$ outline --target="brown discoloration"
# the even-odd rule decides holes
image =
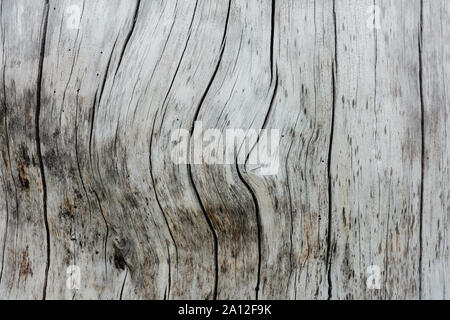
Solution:
[[[22,252],[20,261],[19,266],[19,277],[25,281],[28,275],[33,275],[32,267],[31,262],[29,258],[29,248],[27,245],[26,247]]]
[[[30,185],[26,172],[26,167],[22,164],[20,164],[18,169],[19,171],[18,173],[20,184],[24,190],[29,191],[30,189]]]
[[[61,206],[59,216],[63,218],[68,218],[73,219],[74,217],[75,210],[69,199],[68,199],[66,195],[64,197],[64,202]]]
[[[28,152],[29,152],[28,148],[25,144],[21,144],[20,147],[20,160],[17,160],[23,163],[26,167],[30,166],[31,163],[30,158]]]
[[[30,191],[30,180],[28,175],[28,171],[31,164],[31,162],[30,158],[28,154],[28,149],[26,145],[22,143],[20,146],[20,150],[16,157],[16,161],[18,166],[18,176],[20,184],[23,189],[24,190],[28,192]]]
[[[2,158],[6,168],[8,168],[9,164],[7,155],[6,151],[2,150]]]
[[[71,215],[73,214],[74,210],[74,209],[71,203],[67,197],[65,199],[64,205],[65,203],[65,207]]]

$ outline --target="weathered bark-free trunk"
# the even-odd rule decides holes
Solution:
[[[0,299],[450,299],[449,216],[449,138],[450,2],[446,0],[303,0],[197,1],[153,0],[0,0],[0,260]],[[205,161],[206,144],[199,155],[195,140],[215,128],[217,146],[226,144],[226,136],[233,128],[248,137],[233,145],[234,156],[222,164]],[[275,172],[262,175],[260,165],[251,162],[265,146],[265,132],[279,133]],[[178,137],[187,132],[190,161],[174,162],[174,134]]]

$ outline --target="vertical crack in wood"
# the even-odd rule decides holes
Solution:
[[[59,115],[59,128],[63,127],[62,126],[62,115],[64,111],[64,107],[66,96],[67,90],[69,86],[73,73],[76,62],[79,55],[82,42],[83,41],[80,41],[78,47],[76,54],[74,51],[70,73],[64,90],[63,95],[60,112]],[[83,5],[81,11],[79,20],[81,24],[81,22],[85,8],[85,1],[83,1]],[[76,44],[77,43],[80,31],[81,28],[78,28],[77,31],[74,44]]]
[[[2,264],[0,272],[0,282],[1,284],[3,274],[4,264],[5,253],[7,237],[8,230],[9,214],[9,210],[8,199],[6,183],[5,179],[3,179],[4,181],[4,193],[5,197],[6,213],[6,218],[4,236],[4,240],[2,248]]]
[[[261,230],[262,230],[260,218],[260,209],[258,204],[256,195],[250,186],[247,182],[243,177],[239,169],[237,158],[236,159],[236,165],[238,176],[245,186],[250,193],[255,207],[255,214],[257,226],[258,252],[258,259],[257,282],[255,288],[255,299],[258,300],[259,293],[260,287],[261,269],[262,261],[262,251]],[[278,90],[279,81],[278,78],[278,68],[275,63],[275,82],[268,110],[266,114],[263,122],[262,129],[263,130],[267,127],[267,123],[273,107]],[[250,150],[246,157],[244,168],[247,164],[250,155],[258,143],[262,134],[260,133],[257,138],[255,143]],[[273,45],[271,45],[271,50],[273,50]]]
[[[293,269],[292,265],[293,247],[294,219],[292,199],[292,195],[290,187],[290,180],[289,176],[288,163],[290,155],[294,141],[295,133],[292,135],[292,140],[288,149],[285,160],[286,185],[288,190],[289,199],[290,217],[291,221],[290,232],[290,254],[289,258],[290,266],[289,277],[289,281],[290,281],[292,274]],[[297,273],[295,269],[294,282],[294,300],[296,300],[297,292]],[[293,128],[294,132],[295,132],[297,125],[301,113],[299,111]],[[288,288],[286,288],[286,295],[288,291]]]
[[[8,128],[7,117],[6,94],[5,75],[6,64],[5,59],[5,34],[4,30],[3,23],[1,27],[2,31],[2,36],[3,58],[3,64],[4,62],[2,76],[3,84],[2,82],[3,96],[2,105],[4,109],[4,118],[5,134],[6,146],[8,155],[8,159],[9,163],[11,163],[10,159],[9,142]],[[6,218],[4,236],[4,242],[2,248],[2,264],[0,272],[0,282],[1,284],[3,274],[5,253],[8,230],[9,214],[8,196],[6,182],[4,178],[5,193],[4,191],[6,203]],[[3,19],[3,1],[0,1],[0,14],[1,22]],[[11,176],[13,177],[11,169],[11,164],[10,167]]]
[[[151,156],[151,146],[150,148],[150,154],[149,158],[150,164],[149,162],[150,168],[150,175],[152,183],[153,189],[158,206],[160,208],[161,212],[169,233],[171,239],[175,247],[176,265],[178,265],[178,247],[169,224],[166,214],[164,211],[159,199],[156,189],[155,181],[153,175]],[[168,261],[169,273],[168,277],[169,287],[170,289],[171,283],[171,277],[170,254],[168,251]],[[156,116],[155,114],[155,118],[156,120]],[[154,127],[154,122],[153,125]],[[150,144],[151,145],[151,141]]]
[[[275,81],[274,88],[272,94],[271,99],[268,110],[264,119],[263,123],[262,130],[266,129],[269,116],[271,115],[273,106],[275,101],[275,98],[277,94],[279,82],[278,73],[278,67],[276,64],[275,69]],[[257,139],[257,141],[253,147],[254,148],[257,144],[258,143],[261,136],[261,134],[260,134]]]
[[[11,164],[11,156],[9,140],[9,135],[7,115],[6,90],[6,64],[5,49],[4,51],[5,45],[5,34],[3,31],[2,34],[3,58],[4,63],[2,75],[3,81],[3,92],[4,98],[3,105],[5,112],[5,131],[6,147],[8,155],[8,162]],[[12,165],[9,164],[9,169],[14,188],[15,198],[16,210],[18,210],[19,204],[17,188],[16,183],[12,169]],[[6,246],[8,226],[9,220],[9,209],[8,207],[7,216],[5,231],[5,236],[4,249],[5,251]],[[4,256],[5,252],[3,250],[2,259],[2,269],[0,277],[0,284],[3,273]],[[3,2],[0,2],[0,7],[2,22],[3,20]],[[2,31],[5,29],[2,25]]]
[[[314,0],[314,20],[313,18],[314,26],[314,35],[313,66],[314,64],[313,71],[313,76],[314,98],[314,119],[311,134],[308,140],[306,147],[304,164],[305,180],[305,196],[307,209],[308,210],[304,213],[309,212],[309,219],[311,219],[311,214],[309,196],[309,187],[308,183],[309,179],[305,176],[308,174],[307,164],[308,166],[308,158],[310,145],[313,139],[316,130],[317,124],[317,96],[316,73],[315,61],[316,57],[316,40],[317,42],[316,31],[317,28],[316,23],[316,3]],[[309,255],[309,235],[306,231],[306,244],[308,247],[308,252],[304,264],[305,264],[308,259]],[[301,216],[301,225],[303,226],[303,213]],[[303,249],[303,237],[302,238],[301,246]],[[303,227],[300,229],[304,230]]]
[[[335,116],[336,98],[336,93],[335,70],[335,63],[333,63],[332,69],[332,104],[331,123],[330,138],[328,154],[328,161],[327,165],[328,175],[328,227],[327,250],[327,256],[326,260],[328,268],[328,300],[330,300],[332,296],[331,266],[331,237],[332,215],[332,186],[331,163],[332,149],[333,145],[334,123]]]
[[[123,282],[121,288],[120,294],[119,296],[119,300],[123,300],[123,294],[126,281],[128,273],[128,267],[126,267],[126,271]]]
[[[126,49],[133,33],[134,32],[141,3],[141,0],[137,0],[137,2],[133,18],[131,27],[127,35],[120,55],[119,60],[115,73],[114,77],[116,76],[121,65],[122,60]]]
[[[260,287],[261,270],[262,262],[262,249],[261,232],[262,228],[261,226],[260,211],[256,196],[254,192],[240,174],[239,169],[238,170],[239,176],[251,194],[255,207],[255,213],[257,225],[258,249],[258,260],[257,283],[255,289],[255,297],[257,301],[258,299]],[[268,110],[263,123],[262,130],[263,130],[267,127],[267,123],[273,107],[278,90],[279,81],[278,78],[278,68],[275,64],[275,81],[274,88]],[[261,135],[259,135],[256,142],[252,149],[258,144]],[[247,161],[250,154],[250,152],[247,156]],[[274,24],[271,28],[273,29]],[[273,46],[270,47],[273,49]]]
[[[230,12],[231,4],[231,0],[229,0],[226,19],[222,39],[220,51],[219,58],[212,76],[211,77],[206,89],[201,98],[199,104],[197,108],[194,116],[194,120],[191,129],[191,136],[193,133],[194,129],[195,121],[197,121],[200,110],[208,92],[209,92],[210,88],[215,77],[218,71],[223,55],[226,42],[226,35],[227,31]]]
[[[196,13],[198,2],[199,1],[196,1],[188,31],[188,35],[180,58],[168,89],[163,100],[163,102],[160,109],[164,109],[161,119],[160,128],[159,126],[159,131],[161,131],[165,116],[165,113],[167,108],[164,107],[166,104],[168,98],[171,91],[176,78],[180,67],[184,57],[192,32],[192,27],[193,23]],[[152,127],[151,137],[150,144],[150,151],[151,151],[154,132],[155,127],[156,119],[158,115],[159,109],[158,109],[155,115]],[[151,164],[151,156],[150,157],[150,166]]]
[[[373,105],[374,109],[375,124],[374,122],[375,130],[374,143],[376,148],[378,149],[377,144],[378,121],[377,108],[377,83],[378,75],[377,71],[378,61],[378,37],[377,28],[373,28],[374,36],[374,97],[374,101]],[[389,265],[388,262],[388,258],[389,250],[388,252],[389,236],[390,208],[390,199],[388,199],[388,204],[389,208],[387,211],[386,229],[385,246],[385,259],[384,263],[385,267],[384,273],[385,283],[387,282],[388,274],[388,269]],[[377,174],[378,182],[378,216],[381,212],[381,179],[379,171]],[[386,299],[387,291],[385,286],[384,289],[384,299]],[[377,8],[376,4],[376,0],[373,0],[373,7]],[[375,25],[375,20],[373,22]],[[378,171],[380,169],[377,167]]]
[[[255,289],[255,299],[258,300],[258,296],[260,288],[261,268],[262,259],[261,234],[260,208],[259,207],[256,196],[255,192],[252,190],[248,183],[244,180],[237,164],[237,158],[236,160],[236,165],[238,176],[250,193],[255,206],[255,214],[257,225],[258,252],[258,262],[257,277],[257,281]]]
[[[262,246],[261,233],[262,229],[261,225],[260,210],[255,193],[254,192],[240,174],[238,169],[239,176],[251,194],[255,207],[255,213],[257,225],[258,251],[258,260],[257,283],[255,289],[255,297],[258,301],[259,294],[261,277],[262,255]],[[270,48],[270,60],[271,82],[272,83],[274,75],[274,61],[273,57],[274,45],[275,21],[276,7],[276,1],[272,0],[271,7],[271,25]],[[269,106],[268,110],[263,123],[262,129],[266,128],[268,119],[270,115],[275,99],[278,89],[278,69],[276,64],[275,66],[275,82],[274,89]],[[259,141],[261,135],[259,135],[256,142],[254,146],[255,147]],[[248,161],[249,154],[247,158]]]
[[[43,19],[41,27],[41,42],[39,66],[37,84],[37,95],[36,97],[37,101],[35,119],[35,131],[36,145],[43,190],[43,207],[45,230],[46,232],[47,258],[45,270],[43,290],[43,300],[47,299],[46,298],[47,284],[50,261],[50,234],[47,213],[47,192],[43,161],[41,149],[39,125],[39,121],[41,105],[41,100],[42,78],[45,50],[47,31],[49,11],[49,1],[46,0],[44,10]]]
[[[272,0],[271,7],[271,23],[270,46],[270,66],[271,78],[270,83],[272,84],[275,75],[275,82],[268,110],[266,114],[263,122],[262,129],[266,128],[268,119],[270,115],[275,99],[278,89],[279,80],[278,79],[278,68],[275,63],[275,72],[273,67],[274,63],[273,59],[274,41],[275,24],[276,4],[275,0]],[[250,193],[255,207],[255,215],[257,227],[258,251],[258,259],[257,278],[257,282],[255,288],[255,299],[258,300],[259,295],[261,274],[262,258],[262,251],[261,230],[262,230],[260,218],[260,209],[258,204],[256,195],[249,185],[242,176],[242,175],[237,164],[237,158],[236,160],[236,166],[239,178],[243,183]],[[251,153],[258,143],[262,134],[260,132],[255,143],[249,151],[246,157],[244,164],[244,169],[248,162]]]
[[[4,257],[6,245],[7,236],[8,222],[8,218],[9,214],[8,209],[8,203],[6,185],[4,181],[4,184],[5,188],[4,192],[6,203],[6,220],[4,236],[4,242],[2,248],[2,263],[0,271],[0,285],[2,279],[4,264]],[[3,61],[4,65],[2,75],[3,73],[3,91],[4,97],[3,95],[2,105],[4,109],[4,113],[5,131],[6,131],[7,120],[6,117],[6,95],[5,97],[6,92],[5,87],[5,71],[4,48],[4,31],[2,26],[0,26],[2,31],[2,43]],[[0,22],[2,21],[3,11],[3,3],[4,2],[0,1]],[[5,139],[7,136],[5,132],[5,134]]]
[[[8,160],[11,165],[11,159],[10,151],[9,138],[7,118],[6,92],[5,79],[5,68],[4,66],[3,75],[3,85],[4,97],[5,121],[5,133],[6,145],[8,156]],[[5,238],[3,246],[2,261],[2,268],[0,272],[0,284],[2,279],[3,273],[5,253],[7,237],[9,220],[9,207],[7,191],[6,182],[5,183],[6,215]],[[15,180],[12,169],[10,164],[9,169],[14,187],[15,195],[16,210],[17,210],[19,201],[18,200],[17,189]],[[4,46],[4,38],[3,40],[3,48]]]
[[[100,93],[98,93],[98,88],[96,89],[92,106],[90,122],[89,135],[89,143],[88,147],[89,157],[90,166],[92,171],[94,170],[92,160],[92,145],[94,130],[95,121],[96,103],[99,107],[102,100],[103,95],[105,86],[109,72],[110,66],[112,59],[113,54],[117,43],[118,37],[117,37],[113,45],[107,64],[104,76],[101,85],[100,89]],[[105,279],[107,279],[107,243],[109,236],[109,226],[105,217],[98,194],[91,186],[91,190],[96,198],[102,218],[105,224],[106,232],[104,242],[104,255],[105,275]],[[97,164],[97,170],[101,181],[100,172]],[[98,103],[97,100],[97,94],[98,96]]]
[[[215,277],[213,295],[213,299],[216,300],[217,299],[218,289],[219,265],[218,264],[218,239],[217,234],[204,206],[193,178],[192,169],[190,164],[187,165],[190,180],[199,203],[203,214],[207,222],[211,232],[213,236],[214,246],[215,273]],[[221,63],[226,43],[226,37],[228,26],[231,4],[231,0],[229,0],[228,4],[227,15],[225,21],[224,32],[223,32],[221,45],[219,57],[214,71],[206,88],[200,100],[194,116],[193,123],[191,128],[190,135],[191,137],[193,135],[194,127],[205,99],[208,93],[215,78]]]
[[[329,301],[332,297],[331,264],[331,255],[332,251],[331,244],[331,237],[332,215],[332,186],[331,163],[332,149],[333,145],[334,125],[335,118],[336,100],[336,88],[337,66],[338,61],[337,58],[337,28],[336,13],[335,0],[333,0],[333,12],[334,36],[334,60],[332,64],[332,97],[331,120],[330,138],[328,154],[327,172],[328,176],[328,228],[327,247],[326,260],[328,271],[327,269],[328,291],[328,299]]]
[[[168,90],[163,101],[162,106],[163,113],[161,119],[160,128],[159,126],[159,131],[161,131],[167,109],[166,103],[170,93],[172,91],[172,87],[177,76],[179,69],[184,58],[185,53],[192,34],[192,28],[194,19],[197,11],[198,1],[196,1],[188,31],[188,34],[185,45],[178,63],[177,67],[173,76]],[[153,124],[152,131],[152,137],[153,135],[154,130],[154,126]],[[156,120],[157,115],[156,113],[155,118]]]
[[[98,102],[96,101],[97,99],[98,87],[95,93],[94,100],[92,108],[92,112],[90,122],[89,148],[89,155],[91,167],[93,170],[92,159],[92,141],[93,137],[95,120],[96,104],[100,106],[103,96],[105,86],[108,75],[111,62],[112,58],[118,38],[118,35],[114,43],[109,57],[108,60],[105,73],[102,82],[100,90]]]
[[[94,95],[94,97],[91,110],[91,116],[90,121],[89,136],[88,149],[89,157],[89,161],[91,168],[92,169],[93,169],[92,162],[92,142],[93,132],[95,117],[95,112],[96,108],[95,107],[97,98],[98,90],[99,89],[97,89]]]
[[[422,269],[423,241],[423,211],[424,189],[424,175],[425,147],[425,116],[424,107],[423,84],[422,45],[423,37],[423,0],[420,0],[420,20],[419,24],[418,45],[419,67],[419,86],[420,102],[421,124],[421,176],[420,199],[419,224],[419,299],[422,300],[422,284],[423,280]]]
[[[80,178],[82,188],[86,197],[89,209],[89,212],[90,222],[92,218],[92,208],[91,203],[82,174],[81,169],[79,158],[78,145],[78,122],[79,100],[79,90],[76,95],[76,103],[75,124],[75,152],[76,162],[78,174]],[[107,275],[106,269],[106,268],[105,269],[105,274]],[[106,267],[106,260],[105,262],[105,267]]]
[[[169,224],[167,216],[160,202],[156,187],[155,181],[153,173],[152,151],[153,141],[154,132],[156,124],[156,120],[160,109],[158,108],[155,115],[153,119],[152,128],[150,136],[149,151],[149,166],[150,176],[152,184],[153,189],[158,206],[160,208],[163,218],[168,229],[168,231],[175,248],[176,262],[177,267],[178,265],[178,247]],[[165,105],[172,88],[173,84],[178,73],[179,68],[181,64],[188,44],[190,39],[193,22],[195,17],[198,3],[198,1],[196,1],[188,31],[188,36],[183,50],[176,69],[170,84],[163,101],[161,108],[163,109]],[[164,49],[171,34],[174,22],[171,27],[167,40],[164,46]],[[164,121],[164,113],[161,120],[160,128],[160,132]],[[170,276],[168,281],[171,281]]]
[[[271,77],[271,81],[272,83],[273,71],[273,53],[274,35],[275,17],[275,4],[276,6],[275,0],[272,0],[271,7],[271,31],[270,50],[270,63]]]
[[[213,237],[214,247],[215,272],[215,276],[213,294],[213,300],[217,300],[218,278],[218,272],[219,268],[218,263],[218,239],[217,234],[212,223],[211,219],[209,218],[205,208],[202,202],[198,191],[193,179],[191,166],[192,165],[188,164],[188,172],[191,184],[192,184],[194,192],[199,203],[203,214],[206,220]]]
[[[168,258],[167,265],[168,263],[168,280],[167,295],[167,299],[171,298],[170,297],[171,283],[171,265],[170,252],[169,247],[166,241],[166,245]],[[165,296],[164,300],[166,300],[166,291],[164,295]]]

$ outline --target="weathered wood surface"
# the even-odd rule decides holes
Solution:
[[[450,2],[446,0],[298,0],[248,1],[0,0],[0,80],[0,146],[2,154],[0,188],[0,299],[350,299],[450,299],[449,220],[449,131]],[[171,132],[181,128],[195,134],[199,121],[204,129],[279,129],[279,169],[276,175],[259,176],[248,163],[178,165],[171,160]],[[381,268],[381,288],[376,290],[367,287],[367,268],[373,264]],[[80,267],[80,289],[67,289],[67,268],[73,265]],[[370,22],[374,4],[381,14],[373,26]],[[239,157],[247,160],[255,149],[240,149]]]

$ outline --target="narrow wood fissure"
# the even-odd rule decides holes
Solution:
[[[168,265],[168,282],[167,295],[167,299],[170,299],[171,281],[171,263],[169,247],[167,243],[166,244],[168,259],[167,263]],[[165,294],[166,296],[166,293]]]
[[[5,196],[6,214],[6,218],[4,236],[5,237],[2,248],[2,264],[0,272],[0,285],[1,283],[3,274],[4,264],[5,253],[6,245],[8,230],[9,214],[8,197],[6,188],[6,182],[4,178],[4,185],[5,187],[4,192]]]
[[[178,247],[174,237],[168,221],[167,216],[160,202],[159,197],[157,194],[154,177],[153,176],[152,168],[151,155],[149,156],[150,160],[150,173],[153,189],[155,196],[155,198],[164,220],[169,233],[170,238],[173,243],[175,250],[175,254],[176,264],[178,267]],[[168,276],[169,290],[171,286],[171,269],[170,254],[168,250],[168,260],[169,274]]]
[[[156,122],[160,108],[158,108],[154,116],[152,126],[150,137],[149,148],[149,167],[150,175],[152,182],[152,186],[158,206],[160,210],[168,230],[170,236],[175,248],[175,254],[176,264],[178,267],[178,247],[169,224],[167,216],[160,202],[156,187],[155,181],[153,173],[152,148],[153,146],[153,139]],[[190,24],[188,31],[188,36],[183,50],[170,84],[163,101],[161,107],[163,110],[171,90],[181,64],[190,39],[193,22],[195,17],[198,3],[198,0],[196,2],[191,19]],[[164,120],[164,113],[161,120],[160,129],[160,133]],[[174,24],[173,23],[168,36],[169,38]],[[168,38],[164,46],[167,44]],[[170,277],[167,281],[171,281]]]
[[[98,87],[96,90],[92,107],[92,110],[90,122],[89,148],[89,154],[91,167],[93,170],[92,161],[92,145],[94,130],[95,119],[96,105],[100,106],[103,96],[105,86],[108,75],[111,62],[115,47],[117,43],[118,37],[117,37],[113,45],[107,64],[105,74],[104,74],[98,98],[98,103],[97,101]]]
[[[214,247],[215,275],[213,295],[213,300],[217,300],[218,290],[219,267],[218,258],[218,239],[217,234],[205,208],[202,202],[197,188],[193,178],[192,169],[191,165],[187,164],[190,181],[192,185],[203,214],[206,220],[213,237]],[[230,13],[231,4],[231,0],[229,0],[228,4],[227,15],[225,20],[224,31],[222,37],[220,52],[218,60],[212,75],[204,92],[199,102],[199,104],[195,112],[193,121],[192,126],[190,132],[190,136],[192,136],[194,131],[195,126],[195,122],[197,121],[200,111],[213,82],[216,76],[222,61],[223,55],[225,49],[226,41],[226,36],[227,32]]]
[[[92,171],[94,170],[92,160],[92,146],[94,134],[95,117],[96,109],[96,105],[100,106],[102,99],[112,59],[113,54],[117,43],[118,37],[117,37],[114,43],[111,51],[109,56],[105,72],[101,84],[100,91],[99,93],[98,87],[95,92],[92,107],[90,120],[89,137],[89,143],[88,147],[89,157],[90,166]],[[103,220],[105,225],[106,231],[104,239],[104,251],[103,249],[105,272],[105,279],[107,279],[107,244],[109,236],[109,226],[105,216],[102,208],[100,199],[95,189],[91,186],[91,191],[94,195],[97,201],[98,206]],[[97,170],[101,181],[101,177],[97,162]],[[97,100],[97,95],[98,97],[98,103]]]
[[[260,210],[256,196],[255,192],[252,189],[242,175],[237,164],[237,158],[236,161],[236,166],[238,175],[240,179],[250,193],[255,207],[255,214],[257,226],[257,231],[258,253],[258,259],[257,278],[257,282],[255,288],[255,299],[258,300],[258,298],[260,287],[261,270],[262,256],[261,227],[260,214]]]
[[[128,268],[126,265],[126,271],[123,282],[121,288],[120,294],[119,296],[119,300],[123,300],[123,295],[124,289],[128,274]]]
[[[175,253],[176,265],[178,265],[178,247],[172,232],[170,225],[168,221],[167,215],[164,210],[160,202],[159,197],[157,193],[155,181],[153,174],[153,166],[151,154],[153,138],[153,132],[155,125],[158,112],[156,112],[156,113],[153,120],[152,131],[150,138],[149,149],[149,168],[150,178],[152,182],[152,188],[154,192],[155,198],[164,220],[171,239],[173,243],[175,249]],[[168,280],[170,284],[170,280],[171,282],[170,276]]]
[[[173,76],[167,92],[166,93],[165,97],[161,106],[163,113],[161,117],[161,121],[159,129],[160,133],[161,131],[167,109],[167,103],[166,103],[170,93],[171,93],[173,85],[178,74],[179,69],[184,58],[185,53],[191,38],[192,32],[192,28],[193,24],[197,11],[198,1],[196,1],[195,5],[188,30],[188,34],[182,53],[177,65],[177,67]],[[153,137],[154,130],[154,126],[153,124],[152,131],[152,135]],[[155,114],[155,120],[156,118],[157,114],[156,116]]]
[[[243,178],[239,170],[238,165],[237,168],[238,175],[250,193],[255,207],[255,215],[257,228],[258,250],[258,258],[257,281],[255,288],[255,299],[258,300],[259,296],[261,276],[262,258],[262,236],[261,238],[262,228],[260,214],[260,210],[256,195],[250,186]],[[274,69],[274,61],[273,57],[274,45],[275,21],[276,7],[276,1],[272,0],[271,5],[271,23],[270,46],[270,64],[271,80],[271,84],[275,75],[275,83],[274,88],[268,110],[266,114],[263,122],[262,129],[266,128],[268,119],[270,115],[275,99],[278,89],[278,74],[277,65],[275,65],[275,72]],[[255,144],[251,149],[248,155],[247,155],[245,163],[247,162],[251,153],[258,143],[260,138],[260,134],[259,134]]]
[[[9,170],[13,179],[14,179],[12,174],[11,165],[9,146],[8,124],[7,119],[6,91],[5,76],[6,65],[5,54],[5,37],[4,28],[2,23],[2,36],[3,58],[4,63],[2,75],[3,81],[2,85],[3,93],[3,98],[2,105],[4,109],[4,119],[5,133],[6,145],[8,156],[8,160],[10,164],[9,166]],[[5,179],[4,179],[6,207],[6,219],[4,240],[2,252],[2,264],[0,272],[0,282],[1,284],[3,274],[5,253],[7,237],[8,232],[9,212],[8,198],[7,187]],[[0,15],[1,21],[3,21],[3,0],[0,3]]]
[[[286,156],[285,162],[286,184],[288,191],[289,199],[290,217],[291,221],[290,232],[290,253],[289,260],[290,264],[289,281],[290,281],[292,274],[293,269],[292,265],[293,247],[294,219],[291,188],[290,187],[290,180],[289,176],[288,163],[290,155],[294,142],[295,132],[292,136],[292,140],[288,149]],[[297,292],[297,270],[295,270],[294,281],[294,300],[296,300]],[[296,119],[295,123],[293,127],[294,132],[296,130],[299,118],[300,118],[301,112],[299,112]],[[286,292],[289,290],[286,288]]]
[[[63,127],[62,126],[61,124],[62,120],[62,115],[64,111],[64,107],[66,96],[67,90],[69,86],[73,73],[76,61],[79,56],[82,40],[80,40],[77,51],[73,56],[71,68],[67,83],[66,82],[65,88],[63,92],[63,96],[61,105],[61,109],[59,115],[59,128]],[[83,1],[83,3],[79,20],[81,24],[81,21],[84,13],[85,7],[85,1]],[[78,28],[75,39],[75,43],[77,43],[81,28]]]
[[[37,84],[37,101],[35,117],[35,134],[37,153],[38,158],[43,190],[43,211],[46,236],[47,254],[43,288],[43,300],[47,299],[46,298],[48,275],[50,263],[50,235],[47,211],[47,192],[44,168],[41,147],[39,124],[41,105],[41,97],[42,81],[43,67],[48,23],[49,9],[49,1],[46,0],[45,3],[41,33],[41,42],[39,66]]]
[[[213,300],[217,300],[218,288],[218,275],[219,271],[218,260],[218,237],[211,220],[208,216],[207,212],[202,202],[197,188],[195,184],[193,179],[191,166],[192,165],[188,164],[188,170],[190,181],[192,185],[195,194],[198,202],[201,208],[203,214],[213,237],[214,249],[215,272],[215,276],[213,294]]]
[[[334,36],[334,60],[332,63],[332,98],[331,117],[330,140],[329,145],[327,166],[328,186],[328,226],[327,249],[326,255],[327,271],[328,295],[327,299],[331,301],[332,295],[331,264],[332,245],[331,242],[332,214],[333,205],[332,200],[332,181],[331,166],[332,154],[335,120],[336,98],[337,91],[336,88],[336,78],[338,73],[337,66],[338,62],[337,55],[338,50],[337,43],[337,29],[336,10],[336,6],[335,0],[333,0],[333,14]]]
[[[418,45],[419,67],[419,86],[420,102],[421,124],[421,180],[420,193],[419,230],[419,299],[422,300],[422,287],[423,277],[422,270],[423,248],[423,212],[424,190],[424,172],[425,150],[425,116],[424,107],[423,84],[423,60],[422,56],[423,38],[423,0],[420,0],[420,17],[419,24]]]
[[[276,0],[272,0],[271,5],[271,28],[270,47],[270,64],[271,76],[271,80],[272,82],[273,72],[273,52],[274,36],[275,16],[275,10]]]
[[[93,103],[92,104],[91,113],[89,135],[88,149],[90,166],[91,166],[91,169],[93,169],[92,162],[92,141],[94,125],[95,117],[95,112],[96,108],[95,107],[97,98],[98,90],[99,89],[97,89],[94,95]]]
[[[252,197],[255,207],[255,214],[257,226],[258,250],[258,260],[257,283],[255,289],[255,299],[258,300],[259,294],[261,277],[262,257],[262,241],[261,237],[262,229],[260,214],[260,209],[257,200],[256,194],[249,185],[242,177],[238,169],[239,176],[250,193]],[[279,81],[278,78],[278,69],[275,65],[275,82],[269,107],[263,122],[262,131],[267,127],[267,123],[273,107],[278,90]],[[256,142],[252,149],[258,144],[261,135],[259,134]],[[273,51],[273,46],[271,43],[271,51]],[[274,16],[275,12],[273,9],[272,13]],[[250,153],[247,156],[247,160],[248,160]],[[272,24],[272,29],[274,28],[274,24]],[[274,23],[274,20],[271,21]],[[273,74],[270,76],[273,77]]]
[[[92,211],[91,202],[87,192],[82,174],[81,169],[79,158],[78,147],[78,121],[79,99],[79,90],[77,90],[76,98],[76,102],[75,123],[75,138],[75,154],[77,170],[83,190],[87,200],[89,210],[90,220],[91,220],[92,215]],[[76,248],[77,244],[76,241],[72,241],[74,256],[74,260],[73,265],[77,265],[76,256]],[[78,292],[74,291],[73,294],[73,299],[75,299],[76,293]],[[73,231],[74,234],[76,234],[76,231]]]
[[[377,89],[378,69],[377,71],[378,63],[378,35],[377,28],[373,28],[374,36],[374,101],[373,105],[374,109],[375,124],[375,133],[379,132],[378,131],[378,126],[377,103],[377,95],[378,91]],[[387,249],[389,245],[390,212],[390,199],[388,199],[388,204],[389,208],[387,212],[386,232],[385,243],[385,253],[384,262],[385,268],[384,272],[385,282],[388,277],[388,268],[389,252]],[[381,213],[381,179],[378,166],[377,165],[378,193],[378,215],[382,214]],[[375,134],[374,139],[374,143],[378,151],[377,140],[377,134]],[[384,294],[384,299],[386,299],[387,293],[386,287],[383,288]],[[377,0],[373,0],[373,7],[377,9],[376,1]],[[372,22],[375,24],[375,21]]]
[[[332,252],[331,243],[332,212],[333,207],[332,198],[332,183],[331,164],[333,143],[334,127],[335,116],[336,98],[335,65],[333,62],[332,73],[332,104],[331,121],[330,138],[328,154],[328,161],[327,165],[328,175],[328,226],[327,249],[327,256],[326,260],[328,269],[327,268],[328,291],[328,300],[332,299],[332,292],[331,269],[331,256]]]
[[[123,45],[121,53],[119,57],[119,61],[116,69],[114,77],[116,76],[121,65],[122,60],[127,47],[133,33],[134,32],[141,3],[141,0],[137,0],[135,11],[134,13],[131,27],[125,39],[124,45]]]
[[[10,150],[9,139],[8,129],[7,116],[6,94],[5,79],[5,75],[3,71],[3,88],[5,96],[4,106],[5,110],[5,134],[7,151],[8,155],[9,169],[14,187],[15,195],[16,210],[18,210],[18,204],[19,204],[15,179],[12,171]],[[0,274],[0,284],[3,276],[3,271],[6,245],[8,229],[9,219],[9,206],[7,192],[5,192],[6,198],[5,196],[7,209],[6,215],[5,238],[3,246],[2,261],[2,268]],[[5,183],[5,189],[7,188]]]

